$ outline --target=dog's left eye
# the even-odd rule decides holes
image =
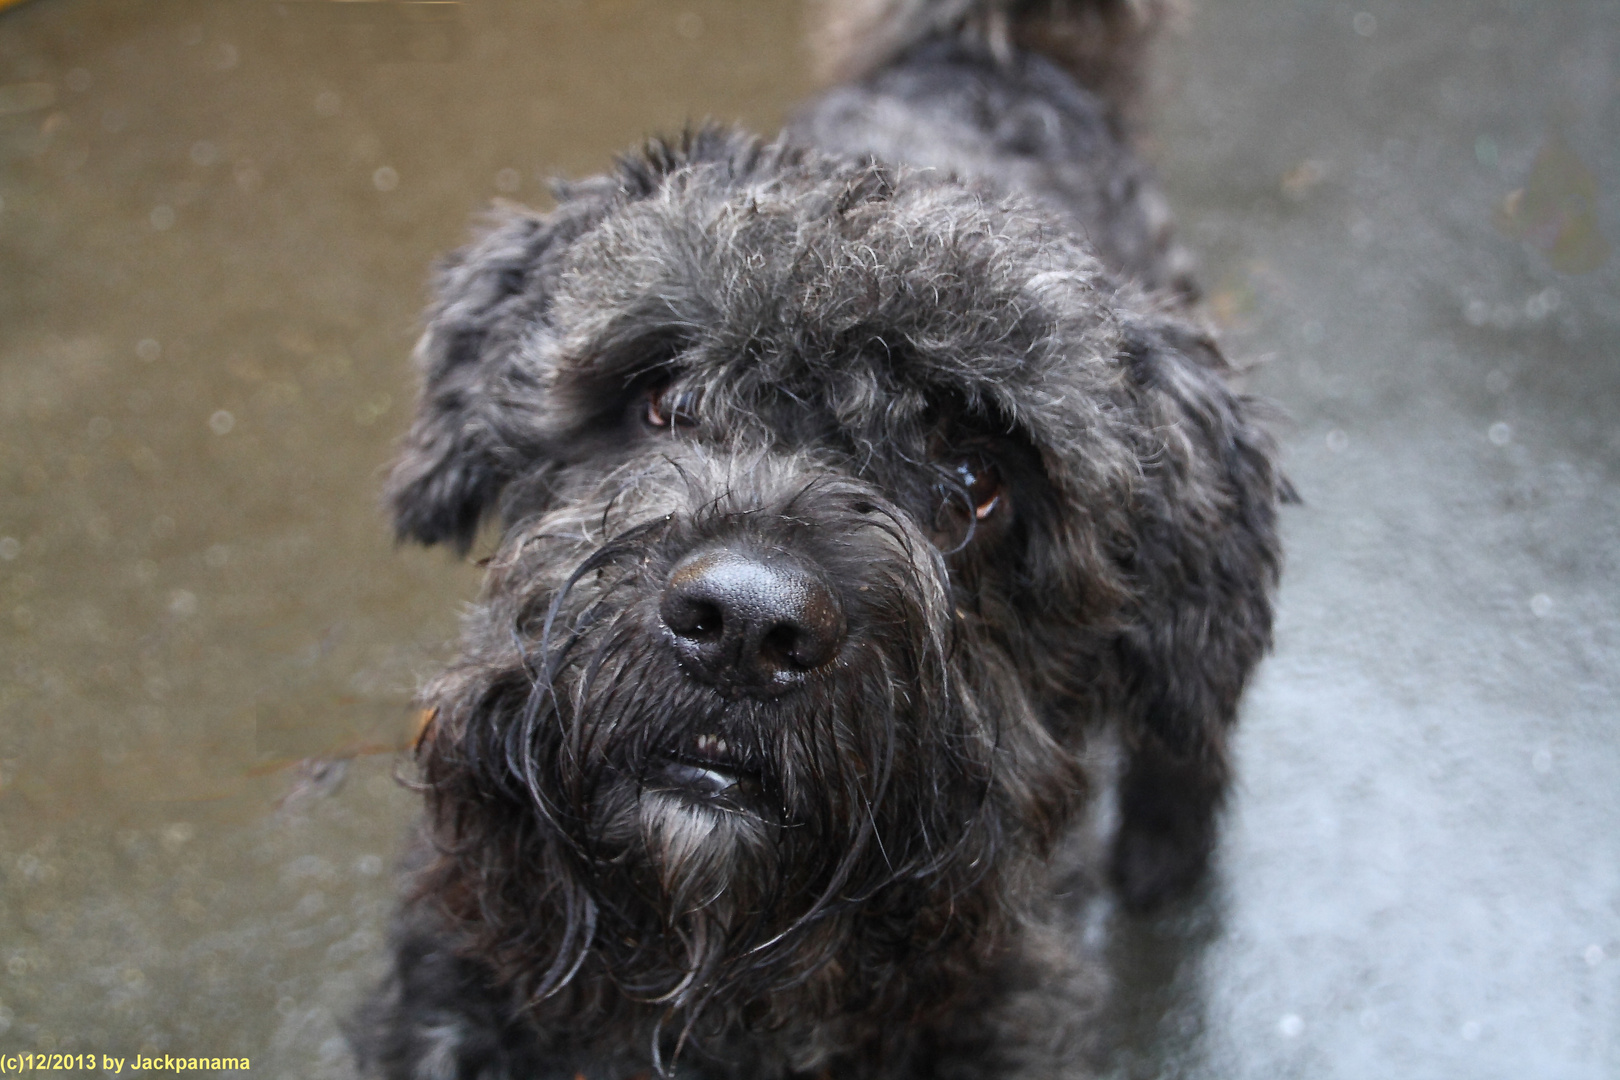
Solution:
[[[1000,474],[995,464],[981,455],[974,455],[955,462],[954,472],[973,509],[974,518],[983,521],[992,515],[1001,503],[1002,493],[1002,483]]]
[[[1005,520],[1006,497],[1002,474],[996,463],[985,453],[971,452],[944,457],[934,465],[939,478],[936,488],[940,501],[936,511],[933,540],[946,554],[955,554],[963,549],[979,535],[981,526]]]
[[[644,421],[648,427],[664,429],[685,428],[695,426],[695,395],[689,390],[678,389],[669,384],[662,384],[647,391],[644,401]]]

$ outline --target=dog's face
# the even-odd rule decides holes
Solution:
[[[402,534],[464,545],[487,514],[504,529],[459,661],[426,691],[436,716],[419,749],[440,858],[433,889],[468,929],[475,948],[526,994],[610,983],[627,998],[775,1023],[852,993],[886,994],[930,943],[985,937],[1011,912],[1004,890],[1072,814],[1083,784],[1065,732],[1117,690],[1110,643],[1137,601],[1142,464],[1170,451],[1142,421],[1141,391],[1127,368],[1133,340],[1093,259],[1027,210],[986,205],[972,192],[934,178],[822,163],[708,134],[680,153],[656,150],[611,181],[573,192],[552,215],[512,214],[447,270],[421,351],[428,387],[391,487]]]

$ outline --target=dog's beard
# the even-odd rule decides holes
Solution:
[[[536,695],[551,702],[535,713],[535,728],[560,734],[549,775],[535,785],[568,795],[567,815],[559,821],[587,866],[598,904],[634,944],[611,964],[623,990],[643,1000],[690,1004],[755,972],[768,973],[781,989],[829,961],[797,931],[820,919],[836,919],[901,878],[928,876],[933,843],[957,838],[962,825],[915,819],[933,809],[894,795],[899,788],[914,792],[921,778],[905,775],[931,757],[916,735],[945,712],[943,667],[925,639],[867,649],[787,696],[769,700],[724,695],[684,674],[642,605],[631,605],[601,635],[586,634],[565,646],[579,658]],[[972,777],[957,765],[955,806],[985,795],[984,776]]]
[[[858,551],[846,576],[851,638],[837,659],[789,693],[767,699],[723,693],[683,672],[657,621],[657,584],[673,553],[689,544],[664,515],[596,547],[564,581],[556,581],[560,541],[516,537],[496,567],[498,601],[485,610],[485,651],[440,682],[440,719],[423,753],[431,804],[463,888],[438,891],[467,899],[461,914],[502,976],[537,1004],[572,985],[606,980],[622,998],[661,1006],[690,1032],[742,1023],[777,1025],[826,1011],[848,984],[892,967],[895,949],[947,931],[927,919],[954,904],[992,864],[998,836],[988,806],[996,723],[982,713],[950,666],[943,566],[895,517],[873,521],[868,507],[847,524],[845,541]]]

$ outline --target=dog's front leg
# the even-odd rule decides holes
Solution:
[[[1126,906],[1142,911],[1193,886],[1202,874],[1215,844],[1216,818],[1229,777],[1224,752],[1177,756],[1157,736],[1143,733],[1129,753],[1119,786],[1120,825],[1112,853],[1111,874]]]

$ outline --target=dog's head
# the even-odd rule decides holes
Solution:
[[[1135,693],[1123,646],[1187,533],[1207,538],[1251,501],[1236,469],[1270,470],[1263,449],[1243,445],[1209,345],[1166,318],[1139,313],[1082,248],[1027,206],[998,204],[943,178],[840,163],[707,131],[674,148],[656,143],[610,178],[567,190],[552,214],[510,213],[444,270],[419,355],[427,381],[420,412],[393,473],[390,495],[402,536],[466,547],[487,517],[502,528],[484,598],[468,621],[462,658],[426,690],[435,718],[419,749],[439,858],[432,888],[504,977],[535,998],[610,982],[627,998],[770,1024],[925,977],[922,957],[993,941],[1014,882],[1072,814],[1083,789],[1071,734],[1083,719]]]

